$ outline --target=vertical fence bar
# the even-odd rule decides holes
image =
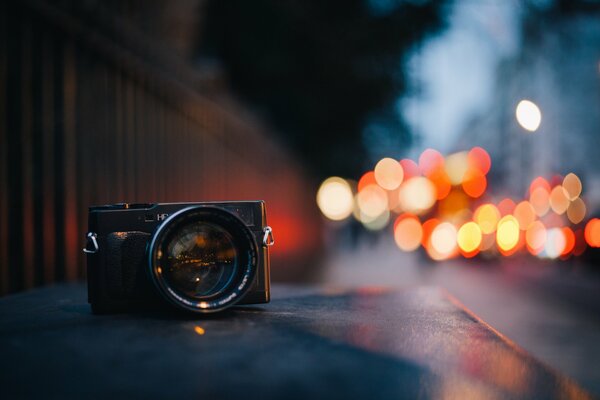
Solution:
[[[0,293],[6,293],[9,289],[9,278],[8,239],[8,188],[7,165],[8,153],[7,130],[7,98],[8,100],[7,69],[8,57],[0,57]],[[0,33],[1,37],[8,37],[8,20],[7,6],[6,2],[0,2]],[[0,55],[8,55],[7,46],[7,40],[0,40]]]

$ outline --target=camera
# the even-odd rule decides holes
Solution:
[[[183,310],[199,313],[209,313],[223,310],[233,305],[268,303],[270,299],[270,275],[269,248],[274,242],[271,228],[267,225],[265,203],[261,201],[238,201],[230,202],[131,204],[125,203],[89,207],[87,242],[83,250],[87,255],[88,300],[94,314],[102,314],[163,307],[167,304]]]

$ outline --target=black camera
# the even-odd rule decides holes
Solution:
[[[84,251],[87,255],[88,300],[95,314],[155,308],[167,303],[181,309],[199,313],[217,312],[233,305],[267,303],[270,299],[270,280],[269,247],[274,243],[271,228],[267,225],[264,201],[243,201],[237,202],[130,204],[125,203],[90,207],[89,212],[87,243]]]

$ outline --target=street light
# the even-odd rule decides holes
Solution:
[[[516,108],[516,118],[519,124],[527,131],[534,132],[538,129],[541,122],[541,112],[538,106],[534,103],[528,100],[521,100],[518,104]]]

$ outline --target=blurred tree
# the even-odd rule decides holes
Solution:
[[[356,176],[365,168],[366,154],[363,133],[368,126],[386,126],[397,135],[391,142],[405,146],[410,145],[410,133],[397,112],[390,112],[407,87],[403,64],[405,57],[414,45],[443,26],[444,1],[344,0],[293,0],[289,1],[269,0],[209,0],[205,10],[200,56],[221,62],[233,90],[268,118],[290,148],[294,149],[315,176],[321,178],[328,175]]]

